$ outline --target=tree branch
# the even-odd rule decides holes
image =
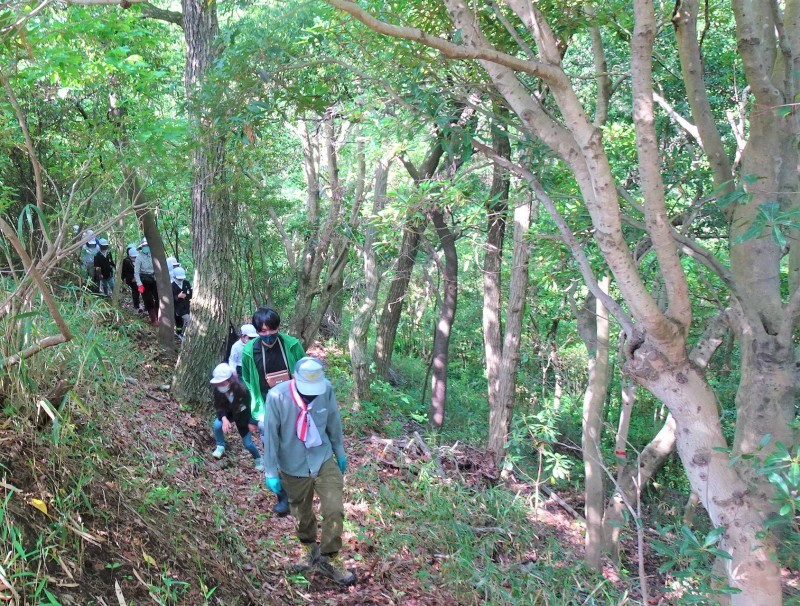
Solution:
[[[619,304],[600,288],[589,261],[582,247],[559,212],[552,200],[547,194],[532,172],[498,155],[489,147],[474,138],[472,144],[485,155],[504,168],[525,180],[545,207],[561,233],[561,240],[567,245],[574,256],[581,274],[588,288],[606,307],[620,324],[628,336],[632,337],[635,332],[631,318],[622,309]]]
[[[59,329],[64,342],[72,339],[71,331],[61,315],[49,290],[38,269],[31,259],[14,231],[6,221],[0,218],[0,230],[11,243],[19,256],[26,270],[33,278],[40,290],[43,299],[50,313],[53,320]]]
[[[39,220],[43,237],[48,246],[52,245],[48,232],[49,231],[44,218],[45,211],[42,172],[42,168],[37,156],[34,145],[27,126],[26,116],[18,102],[15,94],[8,78],[4,72],[0,69],[0,79],[12,106],[24,137],[26,151],[33,170],[35,191],[36,205],[40,212]]]
[[[65,0],[68,5],[91,6],[118,5],[125,9],[134,4],[141,5],[141,13],[143,17],[155,19],[175,24],[183,29],[183,14],[179,12],[171,11],[157,7],[146,0]]]
[[[346,0],[326,0],[331,6],[346,12],[375,32],[393,37],[417,42],[439,51],[448,58],[455,59],[474,59],[486,61],[507,67],[515,71],[526,73],[548,80],[555,79],[562,70],[541,62],[532,60],[524,60],[488,47],[468,47],[455,44],[416,28],[392,25],[376,18],[353,2]]]

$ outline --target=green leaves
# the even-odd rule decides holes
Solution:
[[[783,213],[780,208],[780,204],[776,201],[770,201],[760,204],[756,216],[748,229],[733,240],[733,244],[740,244],[750,239],[770,235],[778,246],[784,247],[787,241],[783,229],[800,229],[800,210],[794,209]]]

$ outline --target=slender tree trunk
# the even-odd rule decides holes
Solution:
[[[442,270],[443,286],[444,295],[439,310],[439,316],[435,328],[432,355],[432,368],[431,399],[429,413],[429,419],[433,426],[438,428],[443,425],[445,413],[447,392],[447,376],[449,361],[449,347],[450,335],[456,312],[458,288],[458,261],[454,233],[447,225],[443,212],[438,208],[431,211],[431,219],[440,241],[444,255]]]
[[[487,221],[487,234],[484,252],[483,275],[484,299],[482,316],[489,408],[497,407],[502,366],[503,329],[501,316],[502,300],[502,282],[501,277],[502,259],[508,210],[510,180],[507,172],[497,164],[494,164],[490,196],[486,203]],[[493,149],[500,157],[509,158],[511,152],[509,139],[506,132],[496,127],[493,131]]]
[[[325,222],[319,227],[319,179],[317,146],[308,132],[304,152],[308,194],[307,207],[308,219],[312,234],[308,241],[304,257],[299,264],[297,300],[292,321],[292,331],[308,348],[317,335],[323,317],[332,299],[338,292],[338,286],[349,258],[349,247],[339,245],[344,236],[337,230],[341,223],[344,198],[344,189],[339,178],[338,149],[333,118],[324,118],[323,129],[328,178],[330,182],[331,202]],[[327,273],[324,283],[320,286],[320,279],[326,266]]]
[[[155,276],[159,300],[158,338],[159,344],[164,350],[171,352],[175,350],[175,318],[170,276],[166,264],[166,253],[154,213],[150,208],[139,214],[143,233],[150,247],[155,272]]]
[[[407,290],[415,264],[421,238],[427,226],[427,215],[417,216],[417,209],[409,209],[403,229],[402,240],[395,266],[394,273],[383,307],[380,319],[376,329],[376,337],[374,357],[377,377],[384,380],[388,377],[396,334]],[[401,159],[415,183],[420,183],[433,177],[443,155],[442,134],[437,132],[437,137],[432,143],[428,153],[419,170],[406,159]]]
[[[210,370],[221,358],[227,341],[233,285],[232,273],[235,206],[225,186],[225,140],[207,99],[203,98],[203,83],[218,53],[216,38],[219,32],[215,0],[182,0],[184,29],[187,51],[185,82],[190,127],[195,143],[192,153],[191,201],[192,207],[192,251],[195,268],[190,320],[176,370],[175,385],[177,397],[185,401],[206,401],[208,392],[207,383]]]
[[[528,240],[528,233],[531,223],[531,200],[518,201],[514,211],[513,248],[505,331],[502,349],[502,360],[500,366],[496,401],[490,403],[488,448],[492,455],[496,464],[500,464],[505,455],[516,390],[516,376],[520,355],[520,343],[529,275],[530,244]]]
[[[175,348],[175,331],[174,304],[170,282],[169,273],[166,269],[166,258],[165,249],[153,210],[149,206],[137,213],[142,231],[150,247],[155,273],[156,283],[159,299],[158,343],[165,351],[174,352]],[[134,169],[126,168],[125,175],[129,199],[132,205],[142,205],[146,204],[145,194],[140,185],[137,173]]]
[[[585,553],[586,564],[592,570],[599,572],[603,547],[603,520],[605,501],[604,479],[605,467],[600,445],[602,435],[603,407],[606,398],[609,375],[609,328],[607,312],[601,301],[593,296],[589,296],[584,313],[593,317],[594,333],[583,337],[589,351],[588,383],[584,396],[582,434],[582,450],[585,473],[585,514],[586,520]],[[604,277],[599,283],[602,291],[608,293],[610,278]]]
[[[401,315],[404,301],[415,263],[421,237],[427,223],[427,218],[409,218],[404,227],[401,245],[396,262],[394,273],[385,301],[380,319],[376,329],[375,357],[376,371],[376,376],[385,380],[388,376],[397,328]]]
[[[362,303],[352,321],[349,337],[349,348],[354,378],[354,398],[357,404],[371,400],[371,377],[369,369],[370,361],[366,354],[369,328],[376,307],[381,278],[374,249],[376,227],[368,220],[365,226],[365,239],[362,251],[365,285]],[[386,158],[378,164],[376,171],[372,217],[375,217],[385,207],[390,162]]]

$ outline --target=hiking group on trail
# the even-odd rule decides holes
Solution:
[[[130,289],[133,308],[137,313],[141,313],[140,302],[148,316],[149,323],[154,326],[158,324],[159,301],[153,258],[146,238],[142,238],[138,245],[133,244],[128,247],[126,257],[122,260],[121,279]],[[113,259],[108,242],[105,238],[95,238],[93,230],[87,230],[82,236],[91,238],[82,246],[80,254],[81,264],[91,290],[102,296],[111,297],[115,288],[115,278],[116,264]],[[175,257],[170,257],[165,261],[169,272],[174,308],[176,334],[182,341],[190,316],[190,304],[192,297],[192,286],[186,278],[186,272]]]
[[[343,586],[355,583],[356,575],[346,568],[340,555],[344,516],[343,487],[347,463],[338,403],[321,361],[307,356],[300,340],[279,331],[280,316],[273,308],[261,307],[252,315],[252,323],[243,325],[226,362],[219,363],[213,370],[210,382],[216,417],[211,425],[216,446],[211,457],[221,460],[227,449],[226,435],[235,427],[252,459],[256,471],[264,473],[266,487],[278,497],[272,511],[279,516],[292,515],[296,521],[297,537],[301,545],[301,556],[293,568],[293,572],[306,572],[314,569]],[[152,255],[146,237],[137,245],[129,246],[121,268],[121,279],[130,289],[133,308],[138,313],[142,303],[152,325],[158,325],[159,297]],[[90,230],[83,234],[88,240],[81,250],[81,263],[92,290],[109,298],[114,292],[116,266],[105,238],[97,239]],[[191,285],[177,259],[171,256],[167,261],[174,305],[176,333],[180,339],[190,319]],[[315,493],[320,500],[321,532],[313,505]],[[256,433],[262,439],[263,455],[255,439]]]
[[[296,522],[297,535],[302,547],[301,556],[293,568],[293,572],[305,572],[315,569],[343,586],[355,583],[355,575],[346,568],[340,555],[344,516],[343,487],[347,463],[338,403],[321,361],[307,356],[299,340],[279,331],[280,317],[272,308],[260,307],[253,316],[252,323],[241,326],[241,338],[233,345],[228,362],[219,363],[213,370],[211,380],[216,417],[212,427],[216,444],[212,456],[218,459],[224,455],[227,446],[225,435],[235,426],[253,460],[257,471],[264,471],[266,487],[278,497],[273,512],[282,516],[291,513]],[[320,498],[321,533],[313,505],[314,493]],[[263,456],[252,439],[256,430],[262,436]]]

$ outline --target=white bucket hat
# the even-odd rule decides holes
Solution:
[[[311,357],[303,357],[296,363],[293,375],[298,392],[304,395],[319,395],[324,394],[327,388],[327,384],[322,363],[318,359]]]
[[[259,335],[255,328],[252,324],[246,324],[241,326],[240,330],[240,334],[253,338],[257,338]]]
[[[226,363],[221,363],[214,368],[210,382],[213,386],[224,382],[231,378],[233,371],[231,367]]]

